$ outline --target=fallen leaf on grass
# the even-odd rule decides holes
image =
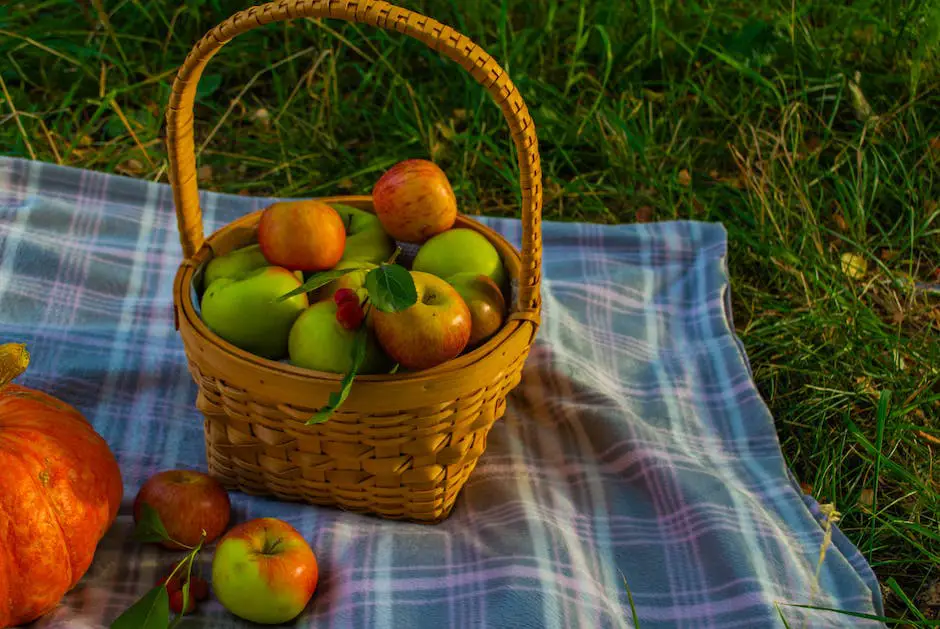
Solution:
[[[880,395],[878,391],[874,386],[871,378],[865,375],[856,377],[855,381],[863,393],[865,393],[876,398]]]
[[[821,140],[818,136],[812,135],[806,141],[804,145],[805,151],[810,154],[815,153],[819,148],[821,144]]]
[[[873,118],[873,111],[864,94],[860,86],[861,78],[860,72],[855,72],[854,78],[848,81],[848,87],[850,94],[851,102],[856,118],[863,122]]]
[[[131,175],[138,175],[144,171],[144,166],[138,159],[129,159],[117,166],[116,169],[119,173]]]
[[[865,27],[852,30],[852,38],[856,43],[863,44],[870,44],[874,41],[875,35],[875,30],[874,25],[868,25]]]
[[[919,430],[914,433],[923,439],[930,442],[934,444],[940,445],[940,439],[930,434],[920,430]]]
[[[253,119],[265,126],[269,125],[270,115],[268,110],[264,108],[260,108],[252,114]]]
[[[653,217],[653,207],[646,205],[640,207],[636,210],[635,219],[637,223],[648,223],[652,221]]]
[[[434,125],[439,134],[446,140],[451,141],[456,136],[456,132],[454,128],[449,125],[445,125],[442,121],[438,121]]]
[[[197,181],[201,183],[207,182],[212,179],[213,171],[211,165],[203,165],[197,169]]]
[[[863,508],[867,509],[871,507],[873,503],[874,493],[871,488],[865,488],[861,490],[858,500],[858,505]]]
[[[687,169],[683,169],[678,172],[677,180],[680,185],[687,187],[691,184],[691,175]]]
[[[918,601],[923,605],[933,607],[940,606],[940,580],[935,580],[922,591],[918,597]]]
[[[846,221],[841,212],[836,212],[833,216],[833,220],[838,230],[844,232],[848,231],[848,226]]]
[[[940,136],[937,136],[930,139],[928,143],[931,151],[940,153]]]
[[[903,356],[894,348],[892,351],[892,357],[894,365],[899,371],[906,371],[907,364]]]
[[[867,260],[856,254],[852,253],[843,253],[841,257],[841,268],[843,273],[853,279],[861,279],[866,273],[868,265]]]
[[[811,495],[813,490],[813,486],[805,482],[801,482],[800,487],[802,492],[807,495]]]

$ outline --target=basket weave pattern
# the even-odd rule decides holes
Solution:
[[[507,394],[517,385],[539,323],[541,251],[541,173],[535,129],[525,104],[508,76],[488,54],[460,33],[434,20],[384,2],[369,0],[283,0],[240,12],[213,29],[190,51],[174,83],[167,115],[169,170],[184,257],[173,288],[176,320],[198,390],[197,407],[203,414],[209,472],[230,489],[410,520],[436,522],[448,517],[457,495],[485,450],[488,431],[505,410]],[[498,248],[507,271],[519,289],[505,327],[484,345],[438,367],[414,373],[357,377],[347,401],[326,423],[308,426],[304,422],[338,389],[341,376],[302,369],[254,356],[229,345],[208,330],[194,308],[191,291],[201,268],[210,259],[253,241],[260,212],[249,215],[204,238],[196,178],[193,130],[193,105],[197,82],[210,58],[233,36],[272,22],[302,17],[342,19],[405,33],[460,64],[485,88],[504,113],[517,150],[520,175],[523,233],[521,254],[491,229],[459,216],[457,225],[481,232]],[[330,199],[371,211],[370,197],[337,197]]]

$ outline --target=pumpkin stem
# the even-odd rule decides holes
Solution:
[[[10,382],[25,372],[29,364],[30,356],[25,344],[17,343],[8,343],[0,345],[0,388],[2,388]]]

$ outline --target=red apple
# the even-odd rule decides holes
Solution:
[[[430,368],[458,356],[468,344],[472,327],[471,312],[458,291],[444,280],[428,273],[411,271],[417,292],[417,302],[407,309],[391,313],[373,310],[374,328],[378,342],[392,358],[405,368],[415,370]]]
[[[421,243],[433,236],[449,229],[454,225],[457,214],[456,197],[445,174],[435,163],[425,160],[413,159],[397,163],[377,181],[372,192],[374,209],[386,232],[399,241],[414,243]]]
[[[311,200],[276,202],[262,212],[258,230],[258,240],[263,255],[272,265],[284,267],[292,271],[316,272],[333,268],[343,256],[346,239],[346,230],[342,219],[335,209],[324,203]]]
[[[216,545],[212,567],[212,586],[218,600],[233,614],[249,621],[266,624],[278,624],[290,621],[301,613],[314,593],[318,580],[318,564],[313,551],[298,531],[286,522],[273,518],[258,518],[232,528]]]
[[[205,543],[211,543],[223,533],[228,524],[230,516],[230,502],[228,494],[218,481],[204,473],[192,470],[169,470],[158,473],[146,481],[137,494],[133,508],[135,522],[140,521],[143,503],[155,509],[170,537],[181,544],[192,547],[199,543],[204,529],[206,533]],[[179,545],[162,541],[163,546],[170,549],[181,549]]]

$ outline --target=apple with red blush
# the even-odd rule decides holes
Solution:
[[[264,256],[271,264],[293,271],[318,272],[333,268],[342,258],[346,242],[346,225],[337,210],[325,203],[314,200],[298,200],[273,203],[262,211],[257,233],[260,249]]]
[[[441,168],[431,161],[416,159],[411,159],[397,163],[384,173],[375,184],[372,191],[373,207],[386,232],[399,241],[411,243],[422,243],[434,236],[449,229],[454,225],[457,215],[457,205],[456,198],[448,178]]]
[[[143,505],[148,505],[155,510],[172,541],[159,542],[166,548],[176,550],[196,546],[205,535],[204,543],[211,543],[224,532],[229,522],[231,511],[229,495],[218,481],[205,473],[193,470],[178,469],[162,471],[149,478],[140,489],[134,501],[133,512],[135,523],[139,523],[143,515]]]
[[[406,369],[417,370],[425,369],[441,364],[458,356],[468,344],[471,335],[472,323],[471,312],[458,291],[446,281],[428,273],[411,271],[417,295],[416,303],[407,308],[394,312],[386,312],[376,309],[373,315],[374,321],[373,326],[377,340],[388,355]]]
[[[319,572],[316,556],[302,535],[291,525],[279,519],[266,517],[250,520],[234,527],[221,538],[216,546],[212,567],[212,585],[216,596],[225,608],[238,617],[260,624],[278,624],[287,622],[297,617],[307,605],[317,587]]]

